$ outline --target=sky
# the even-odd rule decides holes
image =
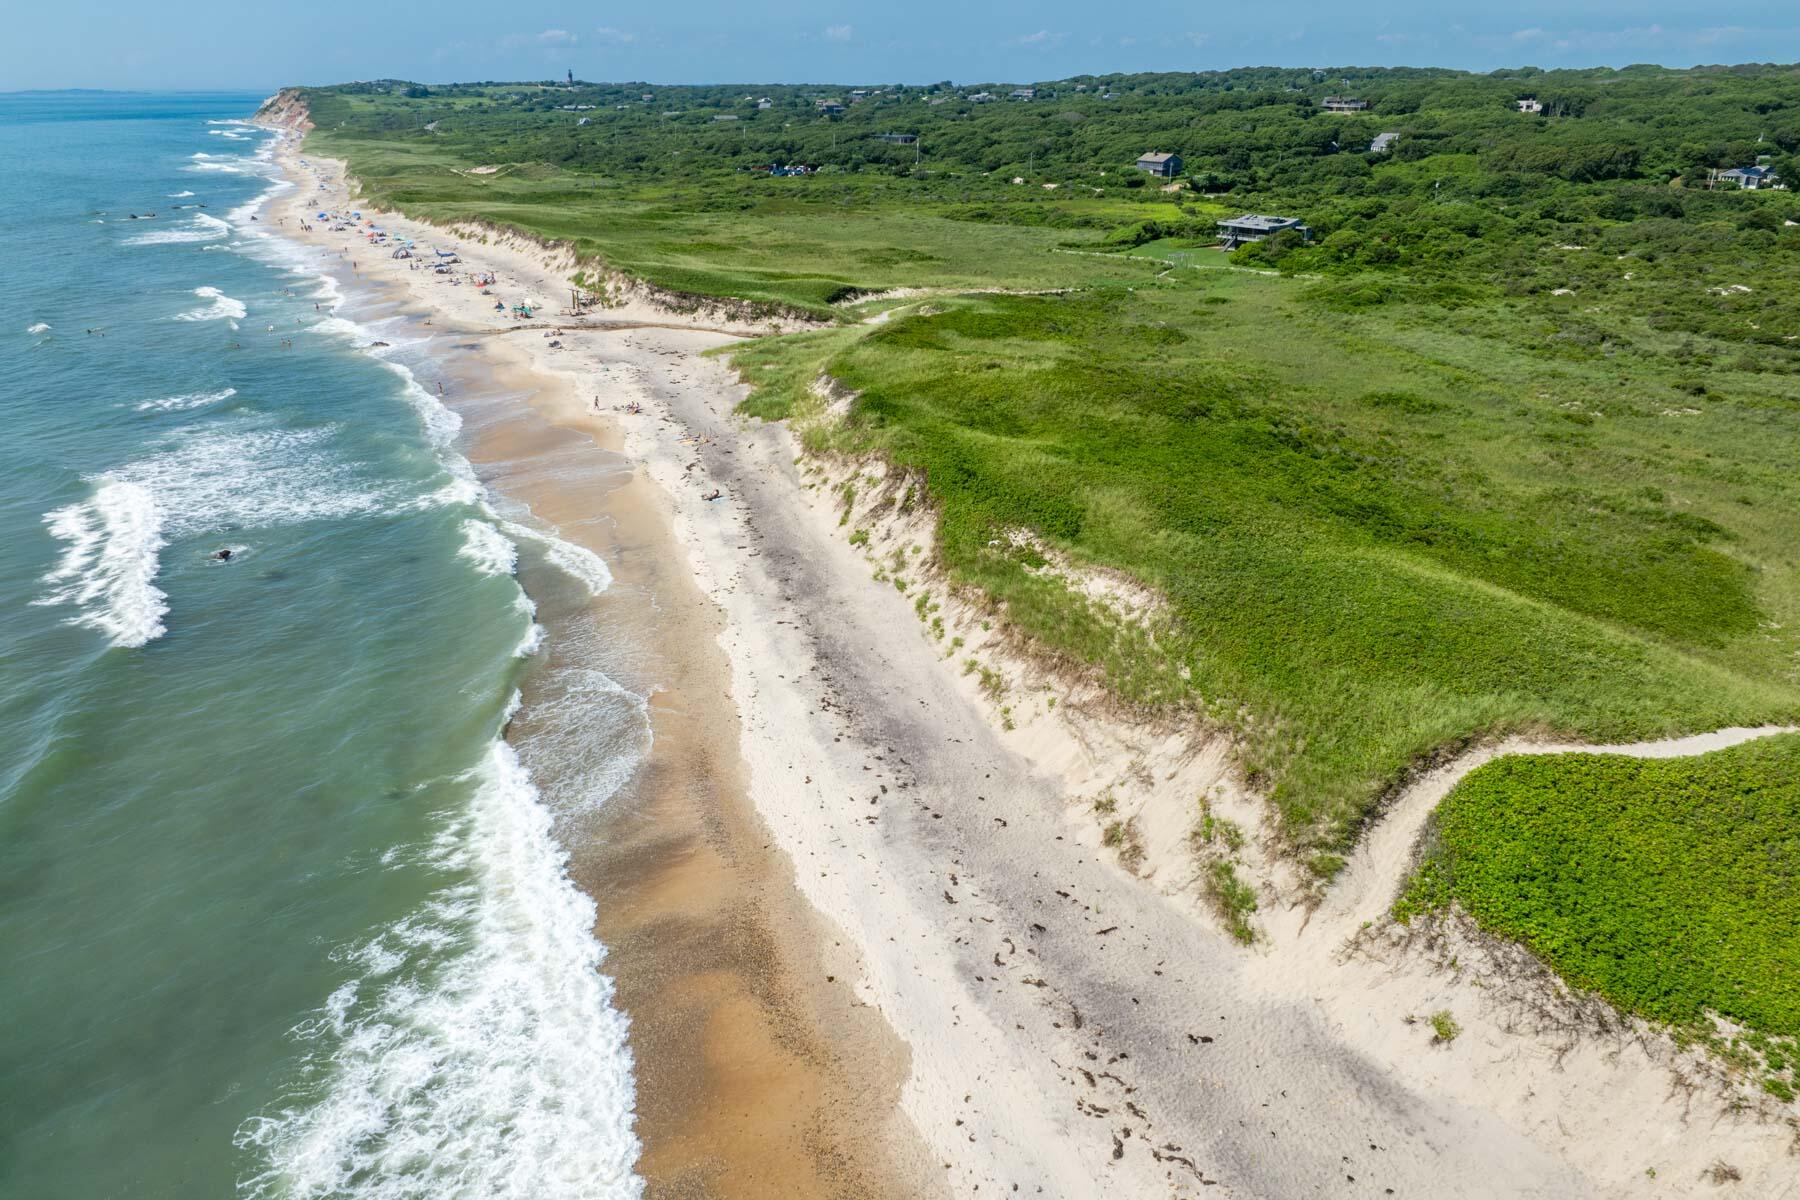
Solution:
[[[1217,69],[1247,65],[1415,65],[1487,70],[1500,67],[1779,62],[1800,60],[1800,5],[1790,0],[1523,0],[1505,4],[1455,5],[1436,0],[1294,1],[1278,5],[1208,3],[1203,0],[921,0],[873,5],[817,0],[684,0],[680,3],[624,5],[564,0],[370,0],[341,4],[185,0],[176,6],[121,0],[55,0],[10,6],[0,57],[0,91],[60,87],[251,90],[376,78],[436,81],[539,79],[571,70],[582,80],[662,82],[1031,82],[1090,72]]]

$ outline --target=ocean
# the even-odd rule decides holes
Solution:
[[[624,785],[649,746],[646,707],[584,654],[607,631],[545,620],[609,586],[607,565],[486,486],[458,449],[462,422],[435,392],[455,354],[413,318],[339,279],[333,258],[282,240],[253,217],[280,183],[267,155],[272,133],[242,124],[260,95],[0,95],[0,258],[11,281],[11,315],[0,322],[0,510],[0,747],[0,1194],[25,1197],[635,1197],[632,1064],[587,898],[568,881],[565,829]],[[538,742],[513,746],[504,736],[521,694],[557,704],[531,721]]]

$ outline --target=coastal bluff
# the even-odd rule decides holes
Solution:
[[[252,118],[256,123],[303,132],[309,131],[314,127],[300,88],[286,86],[263,102]]]

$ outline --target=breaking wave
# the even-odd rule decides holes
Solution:
[[[386,490],[360,483],[353,469],[326,448],[334,429],[280,430],[212,426],[170,443],[167,449],[91,479],[91,498],[47,513],[44,521],[54,537],[66,543],[57,565],[43,580],[49,588],[34,604],[75,606],[79,611],[68,623],[102,630],[117,647],[140,647],[165,633],[166,595],[153,585],[160,571],[159,554],[169,540],[227,529],[263,527],[376,512],[390,499]]]
[[[235,1143],[262,1156],[267,1166],[239,1188],[251,1200],[298,1196],[394,1200],[574,1200],[636,1200],[644,1184],[632,1171],[640,1146],[632,1129],[634,1094],[626,1019],[611,1005],[612,983],[600,971],[605,949],[593,938],[594,904],[572,884],[542,799],[510,746],[497,740],[471,778],[476,788],[469,812],[433,843],[430,865],[459,876],[412,913],[366,943],[345,948],[337,957],[355,972],[310,1019],[290,1031],[303,1049],[302,1084],[290,1101],[243,1124]]]
[[[166,595],[153,584],[159,571],[159,553],[163,546],[162,515],[150,490],[142,484],[111,476],[101,476],[89,500],[54,510],[43,518],[52,535],[66,544],[55,567],[42,579],[50,588],[34,605],[73,605],[80,611],[66,623],[101,630],[116,647],[137,648],[165,633]]]
[[[235,321],[244,318],[247,312],[246,306],[240,301],[226,295],[215,287],[201,287],[194,290],[194,295],[212,303],[179,314],[173,319],[185,321],[206,321],[224,319]]]
[[[230,226],[226,222],[206,214],[196,214],[189,225],[153,231],[126,239],[124,244],[135,246],[165,244],[197,243],[213,241],[232,232]]]
[[[183,411],[207,406],[232,397],[238,394],[234,388],[226,388],[221,390],[209,392],[184,394],[142,401],[135,406],[135,411]]]
[[[481,573],[493,576],[510,576],[515,572],[517,561],[517,546],[491,524],[483,520],[465,519],[462,523],[463,542],[458,555],[471,561]]]

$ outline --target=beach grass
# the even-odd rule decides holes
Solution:
[[[1788,467],[1800,442],[1761,399],[1710,404],[1699,421],[1665,414],[1685,401],[1662,362],[1540,362],[1478,322],[1460,330],[1398,314],[1346,317],[1309,304],[1305,282],[1235,273],[1195,273],[1154,286],[1057,296],[968,296],[864,330],[768,341],[738,352],[759,416],[782,416],[821,371],[859,395],[831,448],[881,454],[924,477],[941,511],[939,554],[954,579],[1003,602],[1008,620],[1049,651],[1101,669],[1119,695],[1149,706],[1186,706],[1235,731],[1248,775],[1272,795],[1292,844],[1329,875],[1379,798],[1415,765],[1478,736],[1539,730],[1610,742],[1793,717],[1800,709],[1792,678],[1796,512]],[[1007,536],[1030,529],[1076,562],[1122,570],[1168,598],[1167,620],[1133,628],[1049,578]]]
[[[1800,776],[1800,735],[1784,735],[1686,759],[1648,760],[1603,755],[1512,756],[1484,765],[1459,783],[1435,813],[1430,852],[1395,908],[1404,921],[1455,903],[1490,931],[1522,942],[1575,986],[1597,992],[1622,1010],[1690,1030],[1755,1072],[1771,1095],[1791,1100],[1800,1033]]]
[[[1775,210],[1715,194],[1649,195],[1623,161],[1582,180],[1530,147],[1574,135],[1494,115],[1482,81],[1450,76],[1410,152],[1375,161],[1305,149],[1317,129],[1273,93],[1190,102],[1149,85],[1131,107],[1071,95],[1062,109],[918,107],[934,149],[927,171],[867,138],[920,98],[886,99],[839,124],[816,120],[799,92],[727,129],[710,120],[736,102],[717,88],[667,92],[652,105],[628,89],[596,89],[592,128],[580,130],[560,94],[527,84],[452,89],[409,100],[374,84],[314,94],[317,150],[347,157],[368,196],[440,222],[471,218],[519,229],[676,292],[744,299],[811,313],[833,327],[740,349],[735,360],[756,387],[748,411],[771,420],[813,404],[821,373],[862,394],[842,427],[810,426],[812,447],[881,453],[924,473],[943,517],[939,554],[956,579],[986,591],[1044,651],[1099,670],[1126,700],[1191,708],[1234,731],[1250,781],[1270,790],[1291,843],[1327,875],[1381,796],[1418,763],[1474,737],[1533,729],[1614,740],[1786,717],[1796,713],[1795,414],[1800,399],[1782,300],[1726,284],[1725,262],[1753,254],[1771,281],[1789,270]],[[1257,176],[1272,203],[1306,203],[1340,227],[1310,247],[1222,255],[1204,243],[1211,219],[1253,199],[1161,190],[1106,160],[1177,114],[1210,137],[1263,139],[1289,156]],[[1156,628],[1117,620],[990,542],[1023,528],[1077,562],[1122,569],[1168,597]],[[932,292],[879,326],[853,325],[845,300],[894,287]],[[1659,112],[1691,83],[1678,74],[1632,82],[1630,104]],[[748,169],[759,154],[828,163],[823,174],[777,179]],[[1014,184],[1038,160],[1056,162],[1057,189]],[[1775,84],[1729,80],[1747,104]]]
[[[620,183],[534,163],[488,175],[470,175],[468,158],[439,147],[322,130],[312,141],[317,150],[351,160],[367,198],[437,223],[485,221],[572,246],[579,255],[673,292],[781,305],[829,320],[833,304],[862,292],[899,288],[1051,288],[1149,280],[1161,264],[1118,256],[1056,253],[1067,247],[1103,249],[1102,232],[1117,220],[1142,216],[1133,206],[1082,213],[1083,229],[978,220],[952,196],[886,177],[848,175],[810,181],[708,175],[704,180]],[[1148,210],[1176,212],[1172,203]]]

